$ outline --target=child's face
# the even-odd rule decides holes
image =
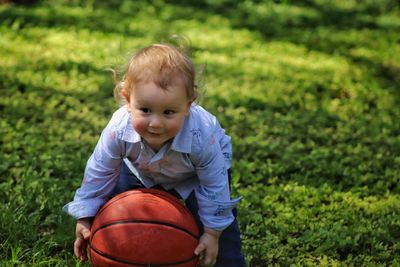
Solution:
[[[168,90],[162,89],[152,82],[138,84],[132,91],[128,105],[128,109],[132,116],[133,124],[134,128],[151,148],[157,151],[167,142],[177,135],[183,124],[185,117],[189,114],[189,110],[191,102],[187,98],[186,91],[182,83],[176,82],[172,85],[168,87]]]

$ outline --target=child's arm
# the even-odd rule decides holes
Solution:
[[[122,141],[116,138],[116,135],[110,127],[106,127],[102,133],[93,153],[89,159],[86,165],[84,177],[81,186],[75,193],[74,200],[63,207],[63,210],[72,216],[77,219],[90,217],[94,217],[99,209],[108,199],[115,185],[120,172],[121,161],[124,153]]]
[[[207,137],[203,137],[199,140],[193,139],[198,142],[198,143],[193,146],[190,156],[193,164],[194,164],[199,181],[199,185],[195,189],[195,193],[199,208],[199,215],[204,227],[219,231],[222,231],[228,227],[234,220],[234,216],[232,213],[233,208],[236,206],[240,199],[240,198],[231,199],[230,192],[228,169],[229,167],[226,163],[225,156],[217,142],[215,135],[211,135]]]
[[[200,256],[202,266],[208,266],[215,263],[218,253],[218,244],[219,238],[223,230],[229,226],[233,222],[234,218],[232,210],[241,198],[231,199],[230,194],[228,173],[225,156],[220,147],[216,142],[215,138],[212,134],[202,142],[192,150],[191,157],[192,161],[195,165],[200,184],[195,190],[197,200],[199,207],[199,215],[204,227],[204,234],[201,236],[199,245],[195,250],[195,254]]]

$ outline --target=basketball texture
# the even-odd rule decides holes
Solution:
[[[175,197],[166,192],[156,189],[135,189],[120,194],[109,200],[99,211],[94,219],[91,229],[88,248],[89,256],[92,266],[99,267],[115,267],[150,266],[191,267],[196,266],[198,259],[194,254],[194,250],[198,244],[199,236],[199,229],[189,210]]]

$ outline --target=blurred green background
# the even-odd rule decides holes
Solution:
[[[0,7],[0,266],[83,266],[73,258],[74,220],[61,212],[61,207],[71,199],[82,178],[84,167],[102,130],[118,106],[113,97],[112,75],[107,69],[121,66],[132,51],[155,42],[165,41],[176,33],[190,40],[191,55],[201,71],[202,96],[200,104],[215,114],[233,139],[233,196],[244,196],[239,205],[239,219],[248,266],[400,266],[400,8],[397,0],[320,0],[274,1],[270,0],[140,1],[65,1],[3,1]]]

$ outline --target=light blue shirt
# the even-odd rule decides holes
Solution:
[[[74,200],[64,206],[63,210],[77,219],[95,216],[98,210],[108,199],[116,184],[120,173],[121,161],[123,160],[136,177],[147,187],[151,187],[157,184],[163,186],[166,190],[175,189],[185,200],[194,189],[198,201],[200,218],[205,227],[218,230],[222,230],[229,226],[234,219],[232,212],[240,198],[231,200],[227,170],[231,165],[232,153],[231,140],[214,116],[198,105],[192,105],[181,129],[171,142],[167,143],[156,153],[142,141],[140,136],[133,127],[131,116],[126,106],[119,108],[113,115],[110,121],[102,133],[93,153],[87,163],[84,178],[80,188],[76,192]]]

